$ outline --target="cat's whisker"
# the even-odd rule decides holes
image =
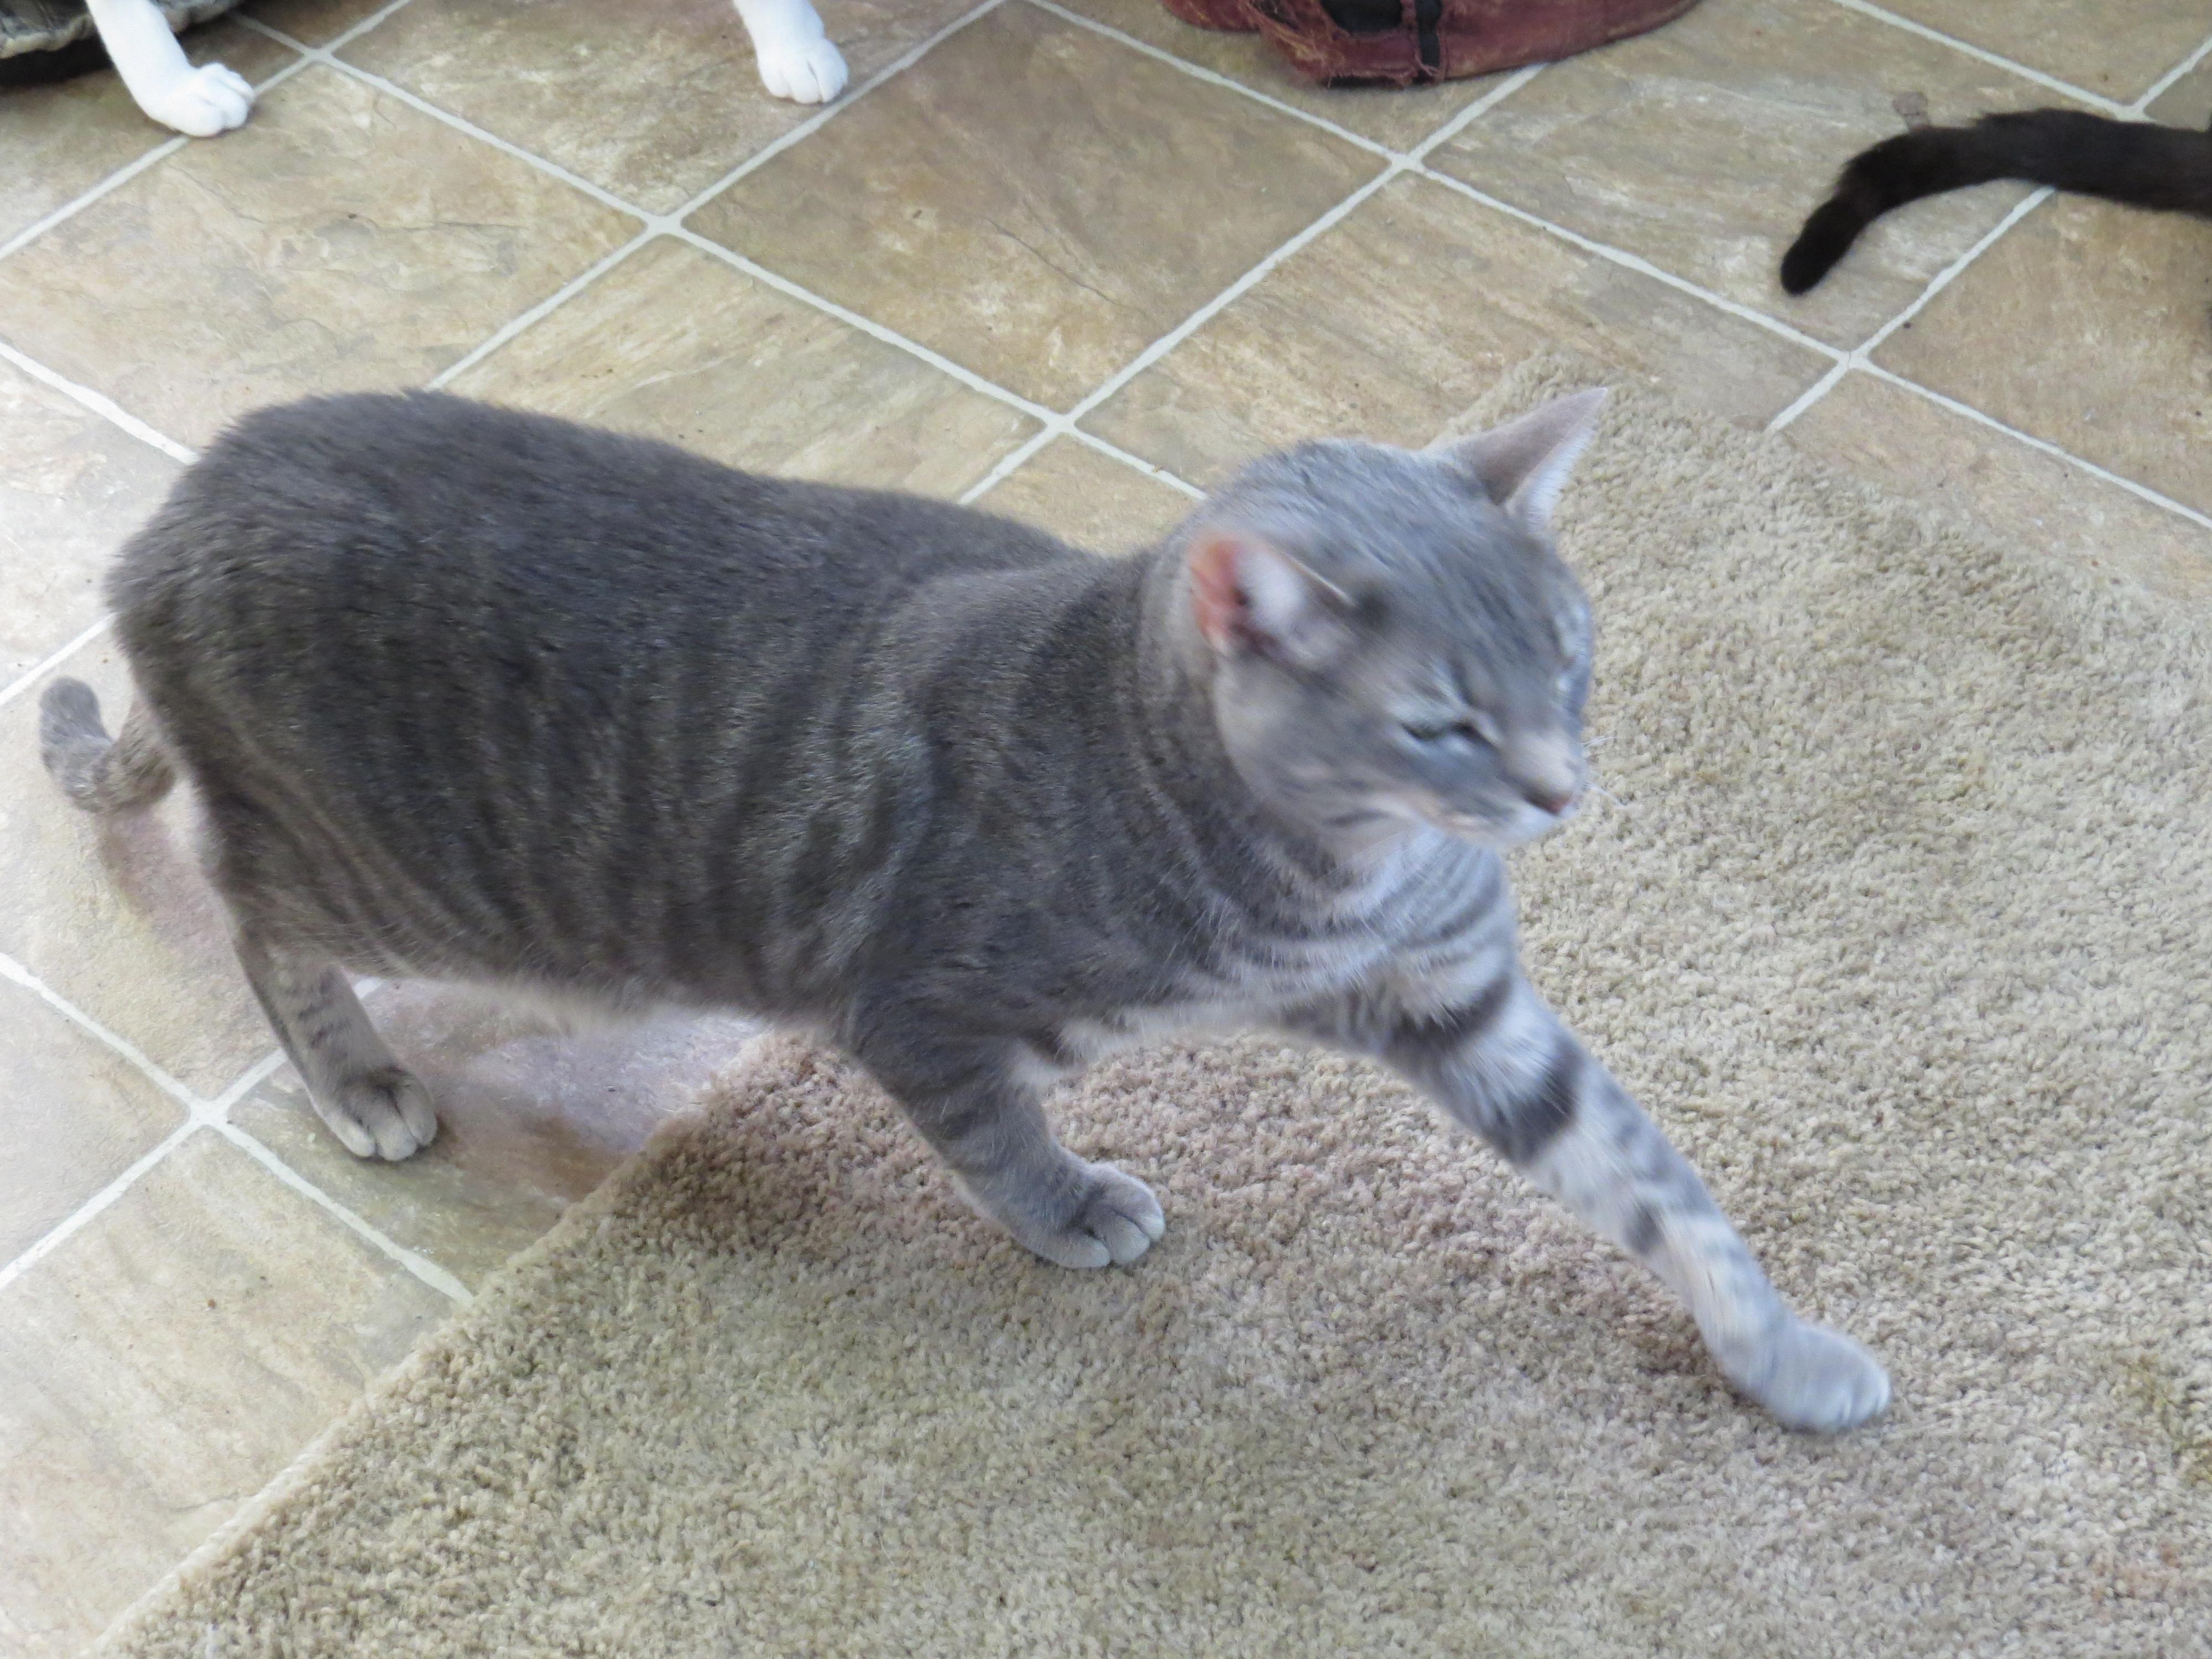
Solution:
[[[1626,811],[1629,810],[1626,804],[1603,786],[1592,782],[1586,782],[1584,786],[1586,793],[1597,796],[1615,808]]]

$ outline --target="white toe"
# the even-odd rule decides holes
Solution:
[[[822,104],[835,99],[847,83],[848,70],[840,52],[826,38],[815,37],[765,44],[758,48],[757,61],[763,83],[773,95],[803,104]]]

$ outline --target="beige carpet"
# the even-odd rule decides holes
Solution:
[[[1809,470],[1789,451],[1638,392],[1618,398],[1565,514],[1601,621],[1596,752],[1618,799],[1519,862],[1535,975],[1693,1157],[1789,1295],[1873,1345],[1897,1384],[1888,1421],[1834,1443],[1791,1437],[1728,1394],[1674,1306],[1373,1070],[1269,1043],[1147,1052],[1100,1071],[1060,1108],[1071,1143],[1140,1170],[1163,1193],[1170,1231],[1136,1270],[1076,1276],[1031,1261],[969,1214],[878,1097],[798,1047],[774,1042],[584,1206],[338,1429],[285,1492],[158,1596],[113,1645],[123,1655],[2203,1655],[2212,1650],[2212,635],[2145,598],[1941,529]],[[1525,405],[1565,372],[1534,364],[1492,402]]]

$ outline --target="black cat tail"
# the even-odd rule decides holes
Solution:
[[[1928,127],[1894,136],[1863,152],[1845,166],[1831,199],[1814,210],[1782,262],[1780,277],[1786,292],[1799,295],[1818,284],[1874,219],[1905,203],[1978,184],[2008,178],[2147,208],[2212,216],[2212,134],[2149,124],[2120,121],[2075,110],[2045,109],[1987,115],[1969,127]]]

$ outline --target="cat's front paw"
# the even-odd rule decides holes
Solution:
[[[762,81],[770,94],[803,104],[823,104],[834,100],[847,84],[848,69],[840,52],[825,38],[817,33],[757,43],[757,60]]]
[[[398,1162],[429,1144],[437,1133],[437,1121],[428,1092],[413,1074],[397,1066],[383,1066],[343,1079],[325,1093],[310,1091],[319,1115],[349,1150],[359,1157]]]
[[[1734,1382],[1788,1427],[1826,1434],[1841,1431],[1879,1415],[1890,1402],[1890,1383],[1881,1366],[1862,1346],[1842,1334],[1793,1316],[1770,1334],[1744,1364],[1723,1363]]]
[[[245,122],[255,100],[253,88],[241,76],[220,64],[211,64],[184,72],[139,100],[143,110],[150,118],[188,136],[207,137],[236,128]]]
[[[1039,1256],[1066,1268],[1094,1268],[1136,1261],[1164,1232],[1164,1213],[1146,1184],[1107,1164],[1079,1164],[1079,1178],[1057,1194],[1047,1214],[1034,1213],[1026,1205],[1000,1208],[998,1217],[1019,1242]]]

